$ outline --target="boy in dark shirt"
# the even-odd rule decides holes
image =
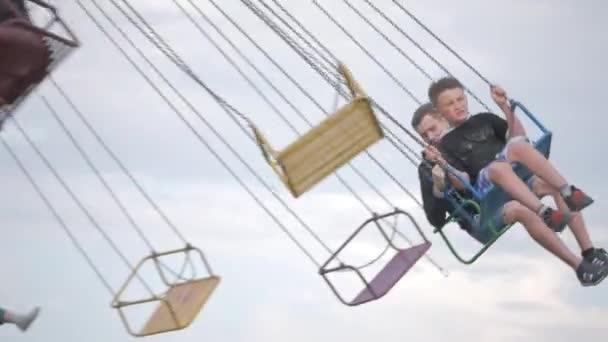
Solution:
[[[419,177],[424,208],[427,219],[434,227],[439,228],[446,223],[446,215],[454,210],[449,201],[444,199],[443,189],[445,182],[445,171],[439,166],[428,161],[419,164]],[[449,132],[449,124],[441,115],[435,111],[432,104],[428,103],[418,108],[414,114],[411,124],[424,141],[433,145],[438,144],[443,136]],[[537,177],[532,177],[526,185],[539,197],[552,196],[558,208],[566,210],[567,206],[559,194],[551,189],[546,183]],[[515,201],[510,201],[509,205],[499,209],[495,216],[494,227],[501,227],[516,221],[520,223],[520,219],[510,220],[504,220],[505,216],[513,217],[520,216],[512,213],[526,208]],[[458,222],[462,229],[466,230],[470,235],[480,242],[486,244],[492,237],[491,232],[478,224],[472,225],[466,219]],[[570,224],[583,250],[592,247],[582,218],[574,218]],[[473,211],[468,214],[475,215]],[[479,217],[473,217],[475,221]],[[462,193],[461,196],[467,197]]]
[[[429,96],[434,106],[450,124],[452,129],[443,137],[440,148],[443,154],[454,168],[463,172],[462,176],[471,183],[482,196],[495,184],[507,191],[513,198],[540,215],[550,227],[556,229],[570,218],[570,213],[554,211],[541,202],[512,171],[510,163],[519,162],[561,193],[571,211],[580,211],[594,202],[584,192],[569,184],[542,154],[533,147],[526,138],[524,128],[509,107],[504,89],[492,87],[492,96],[508,118],[505,120],[492,113],[485,113],[469,116],[466,96],[459,81],[448,77],[435,82],[429,90]]]
[[[446,77],[434,83],[429,90],[429,96],[434,106],[451,125],[450,130],[442,136],[440,145],[441,153],[432,146],[425,152],[430,159],[441,164],[447,164],[446,159],[452,167],[483,196],[494,184],[509,193],[513,199],[543,220],[532,223],[534,227],[532,232],[529,226],[524,225],[533,238],[543,246],[571,266],[576,272],[582,285],[596,285],[606,277],[608,270],[608,256],[604,250],[590,247],[590,243],[581,244],[581,248],[585,247],[582,260],[571,252],[555,234],[547,234],[538,228],[546,225],[558,231],[573,218],[568,210],[579,211],[594,202],[587,195],[567,182],[542,154],[529,144],[523,126],[510,109],[504,90],[498,87],[492,86],[492,97],[505,114],[507,121],[491,113],[485,113],[469,116],[466,96],[463,87],[457,79]],[[550,192],[559,193],[567,207],[557,211],[545,205],[513,171],[511,162],[519,162],[531,170]],[[455,177],[451,178],[455,185],[459,185]],[[504,218],[510,215],[505,210]]]
[[[443,188],[446,174],[440,165],[427,160],[419,165],[418,171],[424,211],[429,223],[439,229],[447,223],[447,215],[452,213],[454,208],[448,200],[444,198]],[[427,144],[434,145],[439,143],[444,134],[449,131],[449,123],[438,113],[434,109],[430,102],[419,107],[415,112],[411,122],[412,126]],[[470,235],[482,244],[488,243],[492,237],[491,232],[478,224],[479,215],[470,208],[465,206],[466,213],[471,215],[474,225],[468,219],[457,216],[457,224]],[[521,215],[516,215],[524,207],[512,200],[511,203],[505,206],[495,215],[493,223],[495,227],[501,227],[507,224],[504,219],[505,212],[514,217]],[[466,198],[465,194],[460,195]]]
[[[454,210],[449,201],[443,198],[444,195],[442,191],[443,181],[445,174],[439,165],[431,163],[427,160],[418,166],[418,173],[420,184],[422,197],[423,207],[426,217],[430,224],[436,228],[442,228],[447,222],[447,215]],[[440,137],[442,132],[446,132],[449,127],[449,123],[434,111],[432,104],[428,103],[417,109],[413,116],[411,124],[424,141],[430,144],[437,142]],[[471,226],[467,219],[460,219],[457,222],[461,228],[468,232],[471,232]],[[469,214],[473,215],[475,213],[471,212]]]

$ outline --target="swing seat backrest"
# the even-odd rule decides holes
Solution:
[[[278,162],[286,176],[287,184],[294,197],[298,197],[375,143],[382,139],[384,135],[379,123],[374,114],[369,99],[365,97],[358,97],[306,133],[279,153],[277,157]]]
[[[366,96],[359,84],[355,81],[350,72],[344,65],[339,64],[339,68],[353,97],[349,103],[341,107],[282,150],[278,151],[272,148],[260,130],[250,123],[257,143],[261,149],[266,160],[295,198],[297,198],[318,184],[377,142],[384,138],[382,127],[373,110],[371,99]]]

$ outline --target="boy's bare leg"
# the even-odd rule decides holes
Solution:
[[[579,211],[592,204],[593,200],[582,191],[569,184],[566,180],[546,158],[530,144],[526,143],[514,143],[509,146],[507,153],[507,159],[511,162],[518,162],[524,165],[534,174],[542,179],[561,194],[570,210],[575,211]]]
[[[513,143],[509,148],[507,152],[507,157],[510,162],[519,162],[526,166],[531,171],[555,189],[558,190],[569,184],[566,180],[545,157],[530,144],[526,143]]]
[[[514,172],[509,163],[505,162],[493,162],[489,167],[488,175],[491,181],[505,191],[515,200],[533,212],[542,217],[546,225],[555,231],[562,230],[564,225],[569,221],[570,217],[568,212],[555,211],[545,205],[530,189],[527,184],[522,181]]]
[[[579,213],[573,216],[571,220],[568,224],[582,252],[593,248],[593,245],[584,221],[583,215]],[[534,193],[541,197],[549,195],[553,198],[558,210],[564,211],[568,210],[567,205],[559,193],[540,178],[535,178],[533,188]]]
[[[520,222],[532,238],[543,247],[568,265],[574,270],[578,267],[582,260],[579,256],[575,255],[552,230],[548,229],[544,222],[532,211],[515,201],[511,201],[505,205],[504,212],[505,222],[508,224],[515,222]]]

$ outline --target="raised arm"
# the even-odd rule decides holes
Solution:
[[[509,105],[507,95],[505,90],[501,87],[493,84],[490,88],[492,97],[497,105],[505,115],[507,122],[507,133],[506,135],[507,139],[518,136],[526,136],[526,132],[524,127],[520,120],[511,109]]]

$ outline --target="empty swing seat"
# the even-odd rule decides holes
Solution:
[[[379,298],[385,295],[416,263],[431,247],[431,242],[424,242],[424,243],[400,250],[394,256],[386,265],[350,303],[352,305],[359,305]]]
[[[130,334],[136,337],[148,336],[186,328],[193,322],[208,300],[220,282],[221,278],[213,274],[203,254],[199,249],[188,245],[184,248],[166,252],[153,254],[142,259],[132,271],[129,277],[115,296],[112,305],[119,313],[125,327]],[[130,288],[135,277],[141,277],[138,273],[147,261],[153,261],[160,278],[167,288],[159,294],[151,294],[145,298],[133,300],[123,300],[124,293]],[[192,262],[190,255],[191,251],[198,254],[206,271],[206,275],[202,277],[193,277],[185,280],[180,274],[175,281],[169,281],[166,277],[161,258],[168,255],[183,254],[188,262]],[[144,304],[154,303],[159,302],[141,329],[132,328],[131,319],[127,318],[125,309],[129,307],[140,307]]]
[[[220,278],[216,276],[212,276],[207,278],[197,280],[182,284],[172,286],[161,300],[157,308],[138,335],[146,336],[163,332],[182,329],[190,325],[220,282]]]
[[[319,272],[339,300],[344,304],[350,306],[357,306],[380,298],[386,295],[400,280],[426,253],[430,248],[432,244],[426,237],[413,217],[408,213],[397,208],[393,211],[382,215],[375,215],[363,223],[338,249],[323,265],[320,269]],[[396,252],[388,263],[374,276],[369,282],[362,273],[361,269],[370,265],[378,260],[379,258],[363,266],[356,266],[340,263],[340,266],[329,268],[329,264],[336,261],[339,261],[338,256],[344,249],[367,225],[373,222],[387,243],[387,247],[381,255],[391,249]],[[414,226],[422,238],[422,242],[407,248],[398,248],[380,225],[379,221],[396,215],[402,215],[407,217]],[[328,277],[328,274],[335,272],[343,272],[348,270],[353,271],[362,282],[364,286],[353,299],[349,300],[345,299],[344,297]],[[396,233],[398,227],[393,227]]]
[[[264,156],[294,197],[298,197],[310,189],[345,164],[372,145],[383,138],[384,134],[372,109],[371,102],[351,76],[350,72],[341,64],[340,71],[346,80],[353,96],[353,100],[311,129],[281,151],[274,151],[264,136],[256,127],[252,125],[255,136]]]

